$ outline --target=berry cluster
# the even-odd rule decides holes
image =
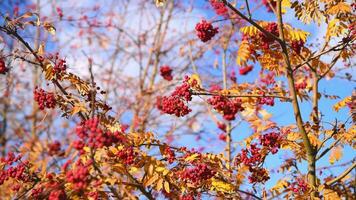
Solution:
[[[92,161],[89,161],[85,164],[81,163],[83,162],[78,161],[75,166],[76,167],[66,172],[66,176],[65,178],[67,182],[72,183],[74,190],[79,191],[84,191],[87,187],[89,185],[90,179],[90,175],[89,170],[90,172],[90,166],[92,165]]]
[[[268,12],[273,12],[273,9],[276,9],[277,3],[276,1],[272,0],[262,0],[262,4],[266,7]]]
[[[48,144],[48,153],[50,156],[59,155],[63,153],[62,151],[61,153],[61,143],[59,141],[55,141],[52,143]]]
[[[304,45],[304,41],[302,40],[298,40],[300,41],[292,41],[291,46],[291,47],[293,50],[294,51],[298,54],[300,54],[301,51]]]
[[[257,147],[257,145],[252,143],[249,149],[244,149],[236,156],[235,160],[235,164],[238,165],[242,163],[247,166],[251,168],[255,167],[259,165],[263,162],[264,156],[261,152],[261,148]]]
[[[67,199],[67,196],[61,183],[55,180],[54,178],[54,174],[53,173],[47,174],[48,183],[47,181],[44,188],[48,188],[51,191],[48,197],[48,200],[63,200]]]
[[[6,67],[5,62],[2,57],[1,59],[0,57],[0,74],[6,74],[7,73],[9,69]]]
[[[264,146],[265,147],[273,154],[277,153],[279,148],[280,148],[281,137],[279,133],[273,132],[266,134],[260,136],[259,141],[260,139],[260,145]]]
[[[281,143],[280,143],[282,138],[279,133],[274,132],[269,133],[259,137],[260,142],[258,143],[264,148],[257,147],[257,144],[251,144],[250,149],[244,149],[236,156],[235,160],[235,164],[238,165],[243,164],[249,167],[250,174],[249,179],[250,183],[263,183],[270,179],[267,170],[261,167],[267,154],[270,152],[273,154],[277,153]]]
[[[242,75],[246,75],[253,70],[253,66],[252,65],[248,65],[246,66],[245,66],[239,69],[239,74]]]
[[[226,16],[228,13],[228,9],[222,1],[218,0],[211,0],[209,1],[211,5],[214,9],[217,15]]]
[[[219,139],[220,140],[225,142],[227,137],[226,133],[220,133],[218,137]]]
[[[176,96],[165,96],[161,97],[157,97],[156,104],[157,108],[163,112],[164,113],[172,115],[174,114],[175,116],[180,117],[184,116],[188,114],[192,111],[185,103],[182,99]]]
[[[184,194],[180,196],[179,200],[192,200],[201,199],[201,194],[199,193],[196,195],[193,194],[195,193],[186,193],[188,194]]]
[[[206,42],[210,40],[218,33],[218,28],[216,27],[215,29],[211,23],[206,21],[207,20],[203,20],[197,24],[196,25],[195,27],[196,33],[199,38],[202,42]]]
[[[297,91],[306,89],[307,85],[307,79],[305,78],[302,82],[296,83],[295,82],[295,87]]]
[[[296,181],[290,184],[289,189],[295,193],[300,194],[305,194],[303,193],[307,192],[308,188],[308,184],[301,178],[297,178]]]
[[[54,63],[53,72],[57,75],[58,75],[63,72],[65,72],[67,68],[66,61],[66,60],[59,58],[59,53],[56,53]]]
[[[160,74],[165,80],[170,81],[173,79],[172,72],[172,70],[169,66],[165,65],[163,66],[161,66],[160,69]]]
[[[170,147],[166,147],[164,150],[164,154],[170,164],[174,162],[175,158],[175,154]]]
[[[210,105],[212,105],[215,110],[222,113],[223,114],[223,118],[230,121],[235,119],[235,116],[237,112],[245,110],[244,109],[241,105],[241,100],[237,98],[233,99],[229,99],[228,97],[222,96],[215,96],[213,97],[212,97],[207,100]]]
[[[248,179],[250,183],[263,183],[269,180],[270,178],[268,173],[266,169],[261,167],[258,167],[254,168],[249,168],[250,173],[251,173]]]
[[[42,185],[40,185],[35,188],[31,190],[31,195],[32,199],[41,199],[45,198],[43,196],[44,189]]]
[[[274,41],[274,38],[268,36],[261,32],[260,31],[259,36],[261,39],[261,45],[264,50],[268,50],[270,47],[270,43],[271,45]],[[277,23],[273,22],[270,22],[265,28],[265,30],[278,37],[279,36],[278,27]]]
[[[216,172],[212,170],[205,164],[198,163],[200,164],[196,164],[194,167],[190,168],[185,168],[179,175],[180,179],[186,182],[188,182],[194,185],[199,185],[202,181],[207,180],[213,177],[216,173]]]
[[[274,106],[274,98],[272,97],[260,97],[262,98],[258,98],[258,102],[261,106],[262,105]]]
[[[269,72],[271,73],[263,74],[262,75],[261,79],[260,77],[260,82],[266,84],[267,86],[275,84],[275,73],[273,72]]]
[[[40,110],[44,110],[46,108],[52,109],[55,108],[56,104],[56,101],[54,93],[50,92],[46,92],[46,91],[37,87],[36,87],[34,91],[34,100],[38,103],[39,107]]]
[[[192,100],[192,93],[190,88],[195,85],[197,84],[195,79],[189,85],[189,77],[185,77],[185,79],[182,85],[176,87],[172,94],[169,96],[157,97],[156,104],[157,108],[163,112],[164,113],[172,115],[176,115],[177,117],[181,117],[186,115],[190,113],[191,109],[186,105],[186,102],[188,102]]]
[[[134,151],[133,147],[127,147],[125,148],[124,148],[118,151],[116,155],[117,155],[120,160],[125,164],[127,165],[131,165],[135,163],[135,159],[137,155],[137,152]]]
[[[79,125],[76,128],[76,133],[80,140],[75,141],[73,144],[74,147],[79,150],[82,150],[85,145],[86,145],[92,148],[98,148],[107,147],[112,145],[123,141],[124,140],[124,136],[119,132],[118,131],[112,132],[105,130],[100,127],[100,122],[99,118],[95,117],[94,118],[84,121]]]
[[[269,179],[269,177],[267,172],[264,168],[260,167],[264,160],[265,156],[262,152],[260,148],[255,145],[257,144],[252,144],[249,149],[243,149],[240,154],[237,155],[235,159],[235,163],[236,165],[240,165],[242,163],[245,165],[249,167],[250,174],[248,178],[250,183],[263,183]]]
[[[0,185],[4,184],[4,182],[10,179],[10,178],[15,179],[18,181],[27,182],[31,180],[30,176],[26,171],[28,168],[28,162],[26,161],[17,163],[17,162],[21,160],[22,156],[15,156],[15,154],[11,152],[9,152],[5,158],[1,158],[1,164],[5,165],[4,166],[0,172]],[[12,166],[15,162],[16,163],[18,164],[16,166]],[[16,187],[13,189],[17,189]]]
[[[55,189],[57,190],[52,190],[49,195],[48,198],[48,200],[66,200],[67,198],[67,196],[64,190],[60,189]]]

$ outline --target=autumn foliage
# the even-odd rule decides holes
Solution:
[[[0,46],[1,117],[0,122],[0,199],[178,199],[183,200],[212,199],[352,199],[355,195],[355,148],[356,128],[354,80],[356,4],[349,1],[338,0],[300,1],[286,0],[240,1],[214,0],[205,1],[141,0],[111,1],[112,6],[93,2],[80,6],[80,13],[63,3],[46,1],[36,4],[20,1],[16,3],[9,1],[1,5]]]

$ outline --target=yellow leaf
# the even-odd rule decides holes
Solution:
[[[109,177],[105,179],[105,183],[108,183],[110,185],[114,185],[115,184],[117,180],[115,178]]]
[[[151,178],[147,180],[144,184],[145,187],[151,186],[153,183],[157,181],[159,177],[158,174],[154,174]]]
[[[163,181],[165,181],[161,178],[160,178],[157,183],[156,190],[159,191],[163,188]]]
[[[192,74],[190,77],[189,81],[187,82],[192,85],[193,81],[196,81],[196,85],[193,86],[196,88],[201,88],[201,84],[202,84],[199,74]]]
[[[246,63],[249,59],[251,57],[250,46],[248,42],[249,41],[243,40],[240,45],[239,49],[237,53],[236,63],[241,66],[244,65],[246,65]]]
[[[211,179],[212,183],[211,182],[212,186],[212,190],[216,190],[217,191],[226,193],[230,193],[234,192],[234,186],[232,184],[224,182],[220,180],[213,178]]]
[[[157,7],[161,7],[164,6],[167,1],[168,0],[155,0],[155,2]]]
[[[45,44],[43,43],[41,44],[40,44],[39,48],[38,46],[37,54],[41,56],[45,54]]]
[[[262,117],[263,120],[269,120],[272,116],[273,115],[269,113],[265,110],[260,110],[259,113]]]
[[[347,104],[352,102],[352,97],[350,96],[345,98],[344,99],[337,103],[333,106],[333,109],[337,112],[342,108],[346,106]]]
[[[164,184],[164,188],[167,193],[170,193],[170,189],[169,182],[165,181]]]
[[[195,153],[191,155],[186,158],[185,159],[186,162],[189,162],[194,160],[200,155]]]
[[[55,26],[54,28],[53,24],[46,22],[44,22],[43,26],[50,34],[55,35],[56,31]]]
[[[341,146],[336,146],[338,147],[334,147],[331,151],[329,161],[332,165],[333,164],[337,161],[340,160],[343,154],[343,150]]]
[[[78,102],[79,103],[75,103],[73,108],[71,112],[71,115],[74,115],[80,112],[82,112],[86,113],[87,111],[86,107],[84,103]]]
[[[344,2],[339,2],[339,3],[333,6],[327,10],[327,13],[331,15],[339,14],[342,13],[342,14],[351,13],[352,11],[351,6],[348,4]]]

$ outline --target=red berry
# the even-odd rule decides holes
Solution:
[[[246,75],[253,70],[253,66],[252,65],[248,65],[239,69],[239,74],[242,75]]]
[[[4,74],[3,75],[7,73],[9,69],[6,67],[5,62],[3,58],[0,58],[0,74]]]
[[[168,81],[171,81],[173,78],[172,74],[172,70],[169,66],[165,65],[163,66],[161,66],[160,69],[160,73],[163,78]]]
[[[211,5],[214,9],[217,15],[221,15],[223,16],[228,14],[228,9],[222,1],[218,0],[211,0],[209,1]]]

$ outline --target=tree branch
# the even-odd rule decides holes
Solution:
[[[342,174],[335,178],[327,182],[326,185],[329,186],[339,181],[348,175],[356,166],[356,162],[354,162],[349,168],[345,170]]]

